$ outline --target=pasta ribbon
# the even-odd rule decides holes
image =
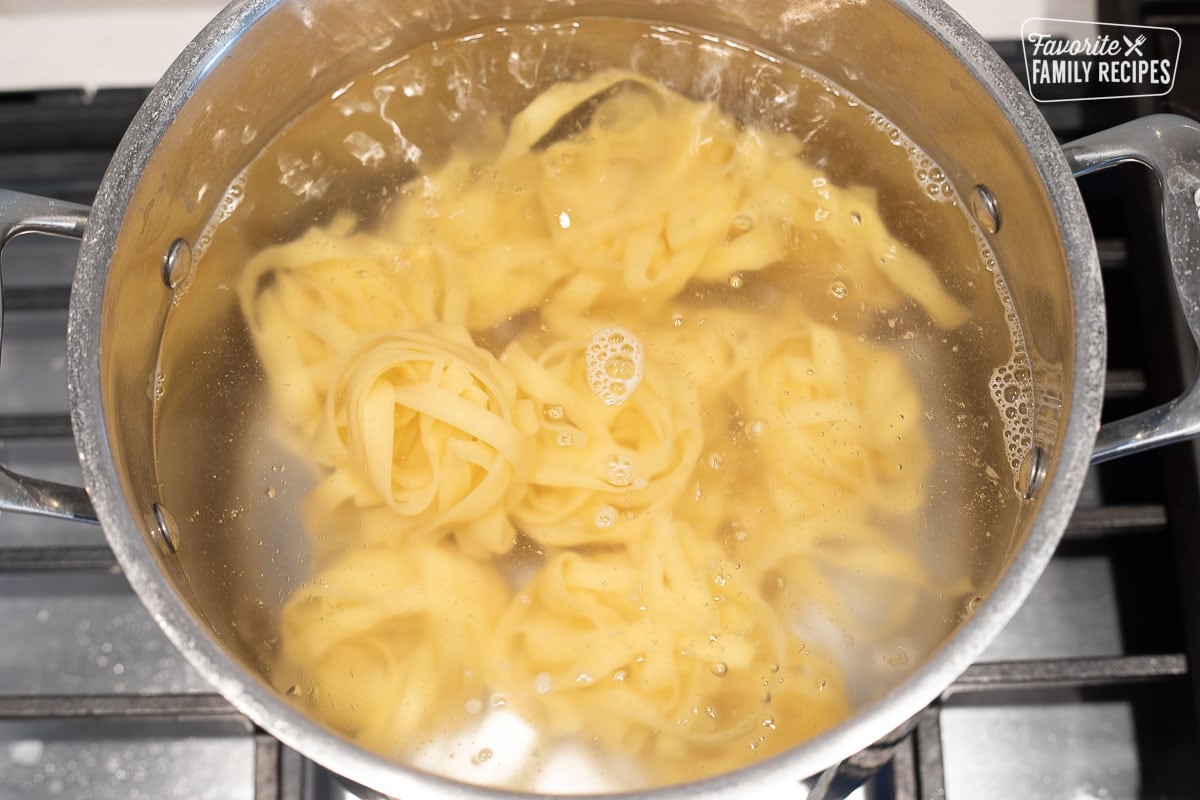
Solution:
[[[354,217],[341,213],[327,227],[313,227],[297,240],[266,249],[253,257],[244,268],[237,286],[240,306],[268,380],[277,413],[295,437],[298,451],[304,454],[311,446],[335,368],[341,357],[364,333],[400,330],[434,321],[439,315],[437,277],[420,264],[403,259],[376,237],[354,232]]]
[[[589,553],[570,551],[553,556],[511,603],[499,623],[489,681],[509,695],[551,735],[579,734],[594,738],[606,751],[636,756],[661,783],[697,779],[774,753],[838,720],[847,710],[845,695],[832,664],[798,642],[735,564],[723,558],[718,547],[697,537],[687,525],[665,512],[652,513],[645,538],[627,548]]]
[[[920,422],[920,398],[898,354],[875,345],[860,343],[828,326],[795,320],[764,343],[757,363],[748,366],[736,399],[741,408],[755,410],[745,429],[751,447],[762,456],[764,475],[779,515],[786,520],[806,519],[865,502],[901,517],[915,512],[924,502],[926,477],[931,458]]]
[[[459,148],[407,185],[377,227],[361,231],[347,214],[251,258],[238,285],[240,305],[288,439],[320,475],[302,504],[317,571],[285,605],[272,684],[325,723],[377,752],[398,756],[462,727],[462,705],[492,691],[513,698],[507,709],[536,723],[545,735],[594,742],[602,755],[632,756],[655,784],[699,779],[767,757],[831,726],[850,712],[839,666],[796,634],[821,613],[845,632],[881,636],[903,631],[934,586],[913,542],[932,458],[917,388],[900,352],[867,341],[864,325],[822,325],[848,297],[865,316],[907,308],[948,330],[969,317],[929,263],[890,232],[872,188],[832,185],[795,138],[744,125],[712,103],[694,102],[630,71],[608,70],[550,87],[519,112],[494,147]],[[851,575],[888,588],[884,605],[846,595]],[[497,570],[525,586],[514,598]]]
[[[586,340],[565,340],[548,345],[536,358],[527,350],[537,344],[532,337],[511,343],[501,361],[511,373],[521,393],[543,412],[532,445],[525,492],[520,501],[510,506],[512,518],[526,535],[545,545],[558,546],[627,542],[643,533],[647,511],[669,507],[678,501],[698,458],[703,437],[696,393],[654,362],[652,353],[646,357],[643,382],[620,405],[608,405],[587,386]]]
[[[398,549],[349,552],[292,593],[282,613],[281,648],[270,675],[272,684],[295,703],[364,746],[387,755],[397,755],[401,747],[417,745],[462,722],[466,701],[484,696],[484,682],[477,668],[510,592],[492,565],[465,559],[450,545],[411,544]]]
[[[393,536],[438,538],[452,532],[463,550],[475,556],[507,552],[515,540],[515,531],[506,514],[507,506],[519,499],[528,457],[526,435],[534,425],[530,403],[517,400],[515,382],[487,351],[475,346],[466,330],[444,323],[434,323],[422,329],[363,337],[344,356],[329,392],[314,456],[333,471],[309,502],[310,513],[323,500],[330,509],[349,501],[359,509],[383,504],[394,513],[372,518],[391,528]]]

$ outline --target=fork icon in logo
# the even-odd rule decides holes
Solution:
[[[1140,57],[1144,56],[1141,47],[1146,41],[1146,35],[1139,35],[1135,41],[1130,40],[1127,36],[1121,35],[1126,46],[1126,50],[1123,56],[1128,57],[1135,53]]]

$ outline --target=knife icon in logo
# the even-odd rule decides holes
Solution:
[[[1141,49],[1142,45],[1146,42],[1146,35],[1139,35],[1136,41],[1132,41],[1127,36],[1121,35],[1126,46],[1125,57],[1128,57],[1136,52],[1137,56],[1141,57],[1144,56]]]

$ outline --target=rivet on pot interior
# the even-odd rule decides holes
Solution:
[[[1001,227],[1001,216],[998,202],[994,195],[987,186],[979,184],[972,189],[969,200],[972,213],[976,221],[987,234],[996,234]]]
[[[170,244],[164,257],[162,272],[163,281],[166,286],[173,290],[182,285],[187,279],[191,272],[193,265],[193,259],[189,243],[184,238],[177,238]]]
[[[155,503],[152,507],[152,513],[156,530],[163,546],[171,553],[178,553],[180,529],[173,517],[160,503]]]
[[[1018,467],[1017,488],[1024,499],[1031,499],[1041,486],[1045,479],[1047,468],[1045,452],[1041,446],[1034,445],[1022,459]]]

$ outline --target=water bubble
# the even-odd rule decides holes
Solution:
[[[745,214],[735,216],[733,220],[733,225],[734,229],[743,232],[747,231],[754,227],[755,221],[753,217]]]
[[[298,685],[292,684],[286,691],[287,696],[292,698],[296,697],[300,695],[301,691],[300,687]]]
[[[632,332],[624,328],[606,327],[595,332],[587,344],[585,352],[588,387],[607,405],[619,405],[639,386],[643,376],[643,348],[640,339]]]
[[[570,432],[563,431],[557,435],[556,440],[559,447],[569,447],[573,445],[573,438]]]
[[[772,730],[776,730],[776,725],[775,720],[771,717],[767,717],[762,720],[762,726]]]
[[[708,464],[709,468],[715,471],[719,471],[723,465],[723,455],[717,451],[709,455]]]
[[[605,372],[609,377],[623,381],[632,378],[636,371],[636,367],[633,361],[629,358],[622,354],[616,354],[609,357],[604,363],[604,368]]]
[[[266,490],[266,496],[270,499],[274,499],[277,494],[275,487],[268,487]]]
[[[712,664],[711,669],[712,674],[719,677],[725,676],[728,671],[728,667],[726,663],[722,662],[716,662]]]
[[[546,405],[543,410],[544,418],[548,421],[561,421],[564,417],[564,410],[562,405]]]
[[[534,679],[534,689],[537,694],[544,695],[550,692],[553,687],[553,678],[548,672],[541,672],[536,675]]]
[[[857,212],[853,212],[850,216],[850,220],[852,225],[856,226],[861,226],[862,222],[862,218],[861,214]]]
[[[728,282],[731,288],[737,289],[742,287],[744,283],[744,278],[741,273],[734,273],[729,276]]]
[[[479,714],[483,708],[483,704],[481,700],[477,698],[471,698],[464,702],[464,709],[467,713],[472,715]]]
[[[632,473],[633,466],[632,461],[627,455],[613,454],[608,459],[605,465],[605,480],[611,485],[619,487],[629,486],[633,482]]]
[[[492,749],[488,748],[481,748],[472,758],[472,763],[479,765],[486,763],[492,758],[494,754]]]
[[[617,517],[617,513],[616,509],[608,505],[602,505],[596,511],[594,517],[594,523],[597,528],[602,529],[609,529],[616,521]]]
[[[848,287],[844,282],[836,281],[830,287],[831,294],[840,299],[843,299],[848,296]]]

